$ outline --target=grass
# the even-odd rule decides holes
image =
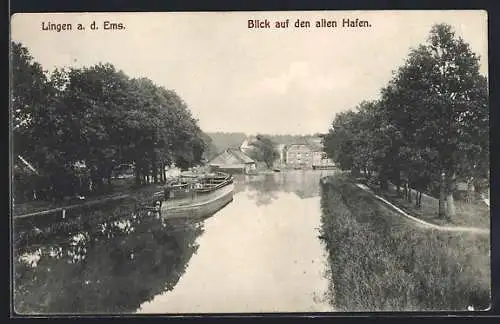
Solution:
[[[426,194],[422,194],[422,205],[419,209],[415,207],[415,191],[412,189],[413,202],[411,203],[399,195],[394,185],[390,185],[388,191],[381,191],[379,186],[368,181],[362,181],[381,197],[383,197],[409,214],[413,216],[434,224],[452,226],[466,226],[482,228],[490,228],[490,207],[481,201],[475,200],[470,203],[459,200],[455,200],[456,215],[452,219],[440,218],[438,215],[439,200]]]
[[[466,310],[467,306],[472,305],[477,309],[486,309],[490,302],[490,276],[489,237],[465,233],[442,232],[420,228],[377,202],[372,195],[353,185],[348,178],[342,175],[338,175],[323,184],[322,203],[322,237],[327,246],[332,277],[331,291],[334,307],[341,311],[389,311]]]

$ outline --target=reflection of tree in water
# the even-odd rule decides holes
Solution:
[[[278,197],[277,192],[293,192],[302,199],[318,196],[320,191],[319,183],[321,178],[332,173],[332,170],[314,171],[307,171],[299,170],[297,171],[289,171],[278,173],[254,176],[245,180],[245,182],[250,191],[249,197],[255,200],[257,205],[269,204]]]
[[[254,200],[258,206],[270,204],[274,200],[278,198],[277,192],[283,191],[283,179],[280,175],[274,174],[266,174],[264,175],[259,175],[252,178],[247,182],[247,186],[250,191],[248,197]]]
[[[196,239],[203,231],[201,224],[178,219],[176,222],[164,221],[145,211],[130,214],[130,210],[118,221],[87,223],[77,235],[71,231],[50,235],[28,245],[16,247],[17,257],[15,261],[15,281],[14,300],[16,312],[24,313],[102,313],[135,312],[141,304],[166,290],[171,290],[185,271],[188,261],[197,250]],[[93,212],[93,219],[100,219],[104,217],[104,213]]]
[[[320,171],[299,171],[297,172],[292,172],[287,175],[287,181],[285,181],[288,187],[298,196],[302,199],[317,196],[319,195],[319,182],[324,173]]]

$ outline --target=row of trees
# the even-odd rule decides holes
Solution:
[[[411,51],[404,65],[399,68],[388,85],[383,88],[379,100],[362,102],[354,109],[337,115],[324,139],[325,152],[344,170],[351,169],[355,174],[362,170],[369,174],[375,171],[384,189],[389,180],[398,185],[406,185],[420,193],[436,187],[440,200],[438,215],[452,217],[455,212],[453,196],[457,179],[469,181],[479,187],[481,180],[489,179],[489,114],[487,78],[479,73],[479,58],[461,38],[456,36],[449,25],[440,24],[433,26],[426,43]],[[417,208],[420,202],[417,195]]]
[[[99,193],[110,184],[112,172],[118,166],[126,163],[134,166],[136,182],[139,186],[151,180],[157,182],[165,179],[164,167],[173,163],[183,168],[199,163],[210,140],[201,130],[186,104],[175,92],[157,85],[147,78],[131,78],[110,64],[98,64],[90,67],[57,69],[50,73],[43,70],[41,65],[34,61],[27,48],[20,43],[12,42],[12,70],[11,105],[13,120],[13,155],[29,162],[38,175],[26,182],[32,186],[26,191],[38,193],[38,198],[46,199],[65,196],[84,191],[88,186],[86,181],[82,181],[82,170],[88,177],[92,185],[88,190]]]

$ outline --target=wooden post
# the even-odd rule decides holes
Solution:
[[[64,208],[62,211],[62,217],[64,220],[66,215],[66,211]]]

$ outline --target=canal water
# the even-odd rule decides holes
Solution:
[[[111,221],[87,222],[85,226],[67,226],[54,234],[40,235],[31,238],[16,250],[14,303],[18,312],[25,313],[163,313],[306,312],[322,312],[333,311],[327,294],[329,282],[327,270],[326,251],[319,238],[320,216],[320,178],[335,171],[309,171],[296,170],[264,175],[236,176],[234,200],[212,216],[203,220],[176,219],[164,221],[147,212],[128,212],[123,203],[97,216],[90,210],[87,215],[93,219],[107,219],[105,215],[115,215]]]

